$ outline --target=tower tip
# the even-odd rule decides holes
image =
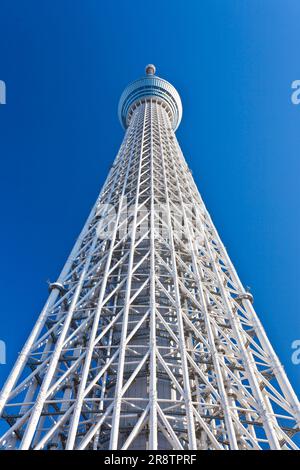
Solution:
[[[156,68],[153,64],[149,64],[145,67],[145,71],[147,75],[155,75],[156,69]]]

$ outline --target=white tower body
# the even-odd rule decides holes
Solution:
[[[0,440],[1,446],[7,449],[178,449],[298,449],[294,439],[300,425],[300,409],[298,400],[254,310],[252,296],[242,285],[206,209],[182,154],[175,135],[182,113],[180,97],[172,85],[156,76],[154,65],[146,67],[146,76],[127,86],[120,100],[119,115],[126,132],[122,145],[94,207],[57,281],[50,285],[50,295],[1,393],[0,410],[9,427]]]

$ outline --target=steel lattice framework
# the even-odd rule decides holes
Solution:
[[[300,409],[298,400],[252,306],[252,295],[244,289],[206,209],[182,154],[174,132],[180,122],[182,110],[179,95],[169,83],[155,76],[155,66],[148,66],[146,76],[128,86],[120,99],[119,116],[127,130],[122,145],[101,192],[56,283],[50,284],[50,295],[2,391],[0,404],[3,417],[10,426],[1,439],[1,446],[11,449],[296,449],[295,434],[299,431]]]

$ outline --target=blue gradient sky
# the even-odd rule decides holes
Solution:
[[[103,183],[123,137],[123,131],[117,119],[117,103],[124,86],[141,75],[147,62],[156,63],[158,75],[171,81],[181,94],[184,110],[183,120],[177,134],[184,153],[208,208],[244,284],[250,286],[255,299],[255,306],[298,394],[300,390],[300,367],[291,363],[291,341],[300,339],[299,316],[299,139],[300,107],[291,104],[291,81],[300,78],[299,52],[300,34],[300,3],[296,0],[253,0],[249,1],[217,0],[104,2],[95,0],[30,0],[24,1],[0,0],[0,78],[7,83],[7,105],[0,106],[1,192],[1,227],[0,236],[1,258],[0,282],[1,294],[1,323],[0,338],[7,343],[7,365],[0,365],[0,384],[2,384],[33,325],[47,295],[47,279],[55,280]]]

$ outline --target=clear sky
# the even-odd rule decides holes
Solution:
[[[123,138],[123,131],[117,119],[117,105],[120,94],[128,83],[142,75],[146,64],[152,61],[157,67],[157,74],[173,83],[182,97],[184,113],[177,135],[199,188],[218,230],[244,284],[251,287],[257,311],[275,348],[281,359],[298,394],[300,390],[300,366],[291,362],[291,342],[300,338],[299,301],[299,198],[300,194],[299,175],[300,107],[291,103],[291,82],[300,78],[299,48],[300,38],[300,3],[296,0],[185,0],[118,1],[82,0],[0,0],[0,79],[5,80],[7,88],[7,104],[0,107],[1,194],[0,269],[1,311],[0,338],[7,344],[7,365],[0,365],[0,386],[6,377],[34,323],[47,296],[47,280],[55,280],[96,198]]]

